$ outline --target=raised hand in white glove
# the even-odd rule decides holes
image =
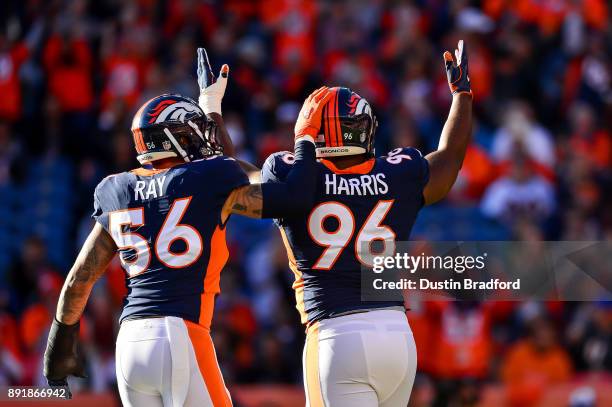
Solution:
[[[216,81],[211,69],[207,54],[204,48],[198,48],[197,52],[198,56],[198,65],[197,69],[198,83],[200,90],[200,94],[198,102],[205,114],[214,113],[221,115],[221,104],[227,84],[229,70],[229,66],[225,63],[222,67],[219,76]]]

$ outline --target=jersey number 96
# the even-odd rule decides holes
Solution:
[[[356,227],[355,217],[349,207],[339,202],[331,201],[319,204],[311,213],[308,220],[308,230],[312,240],[325,249],[313,267],[314,269],[327,270],[331,269],[353,237]],[[390,227],[381,224],[393,205],[394,200],[382,200],[377,203],[356,235],[354,244],[356,260],[369,267],[373,267],[373,258],[379,256],[392,256],[395,252],[395,233]],[[336,218],[338,226],[334,231],[327,230],[324,224],[328,217]],[[375,241],[381,241],[383,246],[381,251],[374,252],[371,244]]]

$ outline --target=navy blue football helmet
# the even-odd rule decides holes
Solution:
[[[195,101],[190,98],[175,94],[163,94],[149,100],[140,107],[133,119],[131,128],[136,150],[138,154],[137,159],[142,164],[170,157],[180,157],[188,162],[214,155],[222,154],[223,150],[217,139],[217,128],[215,123],[207,117]]]

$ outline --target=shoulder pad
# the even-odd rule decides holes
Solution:
[[[103,178],[98,184],[95,189],[95,190],[100,192],[107,191],[110,189],[115,188],[121,184],[127,177],[125,176],[129,173],[124,172],[122,173],[118,173],[109,175]]]
[[[388,163],[401,169],[401,172],[406,174],[410,177],[419,180],[423,185],[426,184],[429,178],[429,166],[427,161],[418,149],[411,147],[400,147],[390,151],[386,156],[379,157]]]
[[[262,168],[262,179],[264,182],[269,181],[278,181],[284,179],[287,175],[295,161],[295,158],[293,153],[286,151],[272,153],[266,160]]]

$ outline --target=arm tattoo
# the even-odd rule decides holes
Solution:
[[[67,277],[61,292],[58,304],[56,315],[57,320],[65,324],[71,325],[77,322],[83,312],[90,293],[96,280],[104,273],[108,264],[111,260],[116,252],[116,245],[108,233],[104,229],[97,222],[83,246],[76,260]]]
[[[263,205],[263,196],[260,184],[251,184],[234,190],[226,202],[223,209],[223,221],[225,221],[229,214],[234,213],[253,218],[261,218]]]
[[[240,190],[236,196],[236,200],[232,209],[233,212],[252,217],[261,217],[263,202],[263,197],[261,187],[259,184],[252,184]]]

